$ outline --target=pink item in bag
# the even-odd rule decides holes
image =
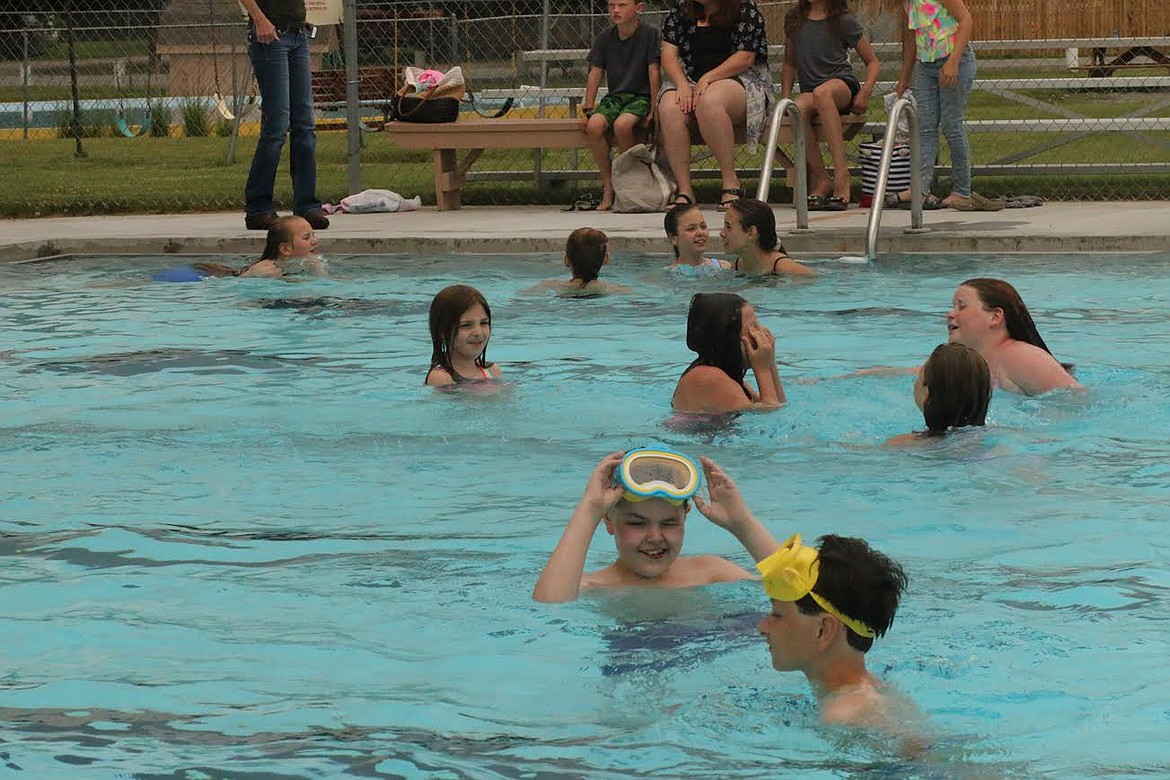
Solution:
[[[442,72],[432,69],[428,69],[418,74],[417,79],[421,87],[425,89],[429,89],[434,87],[441,81],[445,74]]]

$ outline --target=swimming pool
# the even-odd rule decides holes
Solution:
[[[701,777],[1113,776],[1170,774],[1170,674],[1166,513],[1169,500],[1170,289],[1165,256],[888,257],[873,265],[826,261],[815,284],[679,278],[662,272],[663,257],[616,257],[605,277],[639,288],[634,296],[569,301],[517,293],[564,270],[555,256],[334,258],[335,278],[293,285],[263,279],[165,285],[144,280],[171,259],[115,258],[0,267],[4,329],[2,521],[5,661],[0,707],[7,734],[0,758],[32,777],[114,776]],[[594,464],[604,453],[654,441],[719,460],[776,535],[859,534],[904,564],[912,582],[892,631],[870,654],[871,669],[916,701],[937,744],[926,762],[905,763],[883,744],[820,727],[803,676],[775,673],[753,625],[766,604],[757,584],[596,598],[556,607],[531,603],[530,591]],[[1018,287],[1057,358],[1074,363],[1089,392],[1032,399],[996,394],[986,432],[958,436],[940,447],[893,452],[880,446],[888,436],[921,427],[907,376],[834,378],[866,365],[916,365],[945,337],[942,318],[957,282],[975,275],[1002,276]],[[775,333],[789,405],[778,413],[745,416],[728,428],[688,434],[667,427],[669,395],[689,356],[683,343],[687,300],[700,289],[740,292]],[[493,305],[494,333],[488,355],[514,384],[499,396],[437,393],[421,386],[430,352],[425,313],[433,293],[456,280],[476,285]],[[714,552],[751,564],[730,536],[691,513],[686,553]],[[612,542],[598,534],[589,568],[612,561]]]

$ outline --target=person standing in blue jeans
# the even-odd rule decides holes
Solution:
[[[316,195],[315,120],[313,115],[308,30],[304,0],[241,0],[250,17],[248,32],[249,53],[261,97],[261,129],[245,189],[246,209],[246,228],[254,230],[268,230],[278,218],[273,192],[275,178],[286,136],[290,139],[290,170],[294,196],[293,213],[305,219],[314,230],[327,229],[329,222]]]
[[[903,96],[913,71],[913,89],[917,101],[922,155],[922,181],[925,194],[923,207],[928,209],[946,207],[962,211],[995,211],[1003,208],[1003,202],[992,201],[972,191],[970,151],[965,125],[965,110],[976,73],[975,55],[971,43],[973,20],[964,0],[901,0],[903,19],[901,72],[896,87],[897,95]],[[952,193],[941,200],[929,192],[937,159],[939,130],[947,139],[951,159]],[[910,191],[888,195],[886,206],[909,208]]]

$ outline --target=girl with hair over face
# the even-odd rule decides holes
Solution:
[[[703,254],[707,248],[710,234],[704,214],[698,206],[693,204],[683,204],[667,210],[664,219],[664,228],[676,258],[669,268],[685,268],[704,269],[712,273],[733,268],[731,264],[718,258],[708,257]]]
[[[737,254],[733,269],[752,275],[783,274],[798,276],[815,276],[815,271],[790,258],[777,236],[775,216],[770,206],[759,200],[744,198],[731,205],[724,217],[724,226],[720,234],[726,251]]]
[[[696,203],[690,175],[692,127],[696,127],[720,166],[722,189],[718,206],[721,211],[744,194],[736,167],[735,127],[745,125],[749,151],[758,143],[775,89],[767,67],[768,45],[764,18],[755,0],[671,0],[662,28],[661,69],[665,78],[658,100],[658,117],[663,148],[678,185],[674,203]]]
[[[501,372],[497,365],[486,361],[486,350],[491,334],[492,325],[490,308],[484,296],[475,288],[465,285],[453,285],[443,289],[434,298],[430,308],[429,325],[433,348],[430,368],[424,383],[430,386],[446,386],[470,383],[480,383],[501,378]]]
[[[753,307],[740,296],[726,293],[700,293],[693,296],[688,316],[686,344],[697,356],[680,377],[672,398],[672,406],[675,411],[702,414],[721,414],[752,409],[776,409],[787,400],[778,373],[775,355],[775,339],[771,332],[759,323]],[[749,367],[755,376],[758,392],[745,382],[744,378]]]
[[[1063,365],[1055,359],[1039,334],[1031,315],[1016,289],[1005,281],[991,278],[973,278],[965,281],[957,288],[947,317],[948,339],[976,349],[989,365],[994,386],[1010,392],[1037,395],[1054,389],[1080,386],[1070,373],[1071,366]]]
[[[937,346],[921,368],[914,383],[914,398],[924,417],[927,430],[896,436],[887,441],[887,445],[897,446],[925,441],[945,436],[951,429],[972,426],[983,426],[992,394],[991,373],[987,363],[977,350],[955,341]]]

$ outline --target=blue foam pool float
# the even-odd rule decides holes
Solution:
[[[203,281],[206,277],[203,273],[191,266],[177,266],[158,272],[152,276],[152,280],[163,282],[194,282]]]

